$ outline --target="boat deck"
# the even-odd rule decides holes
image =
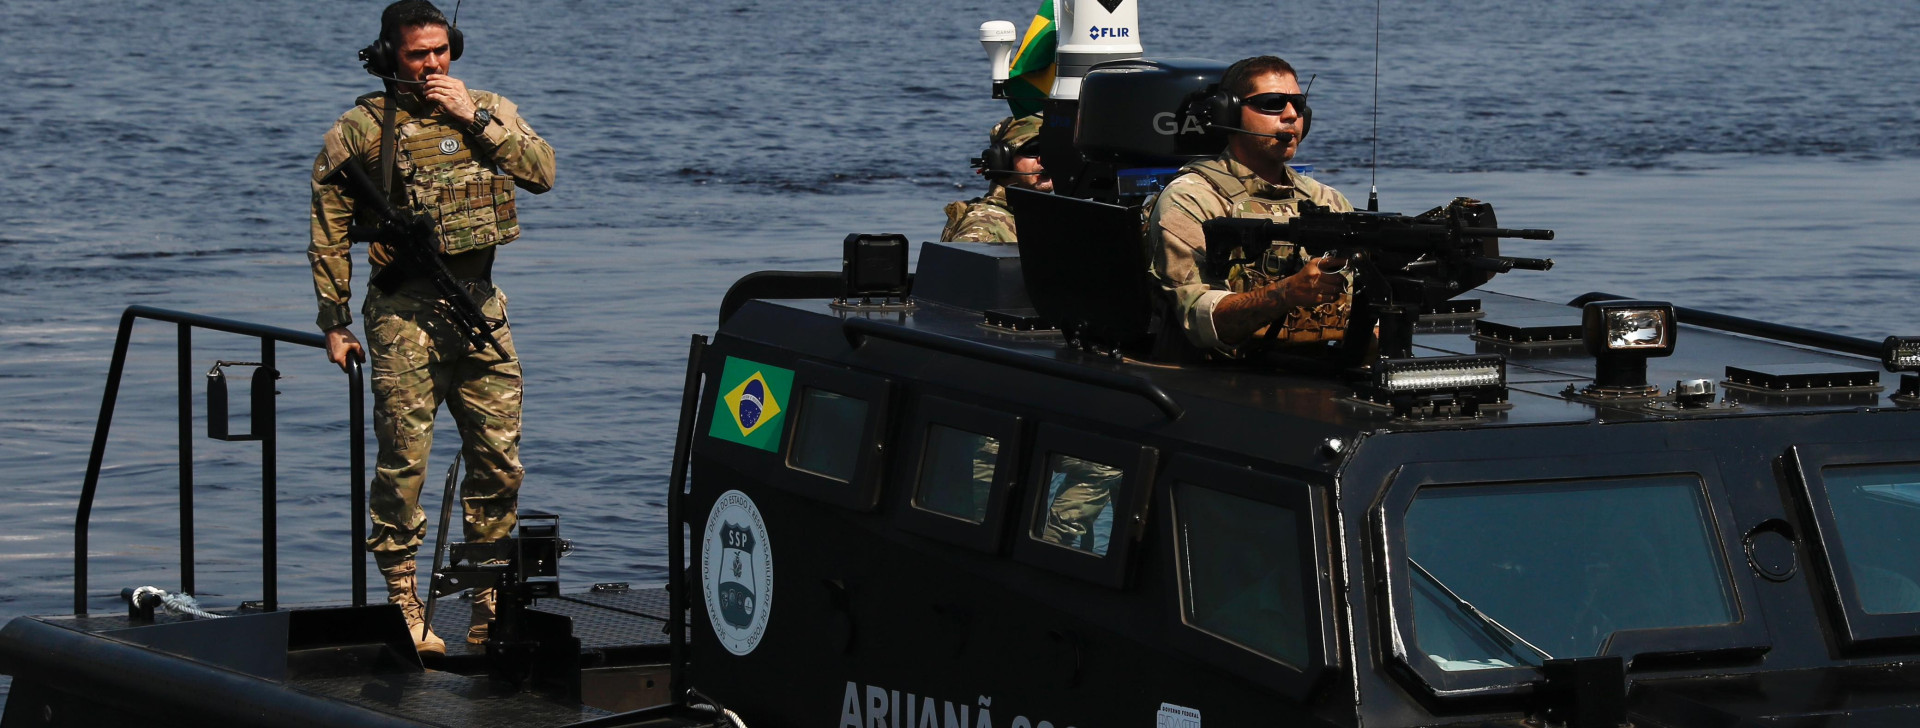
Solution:
[[[535,693],[516,690],[487,678],[485,647],[464,641],[469,615],[466,602],[447,597],[434,614],[435,631],[448,641],[447,657],[425,660],[425,672],[370,670],[347,674],[287,674],[285,667],[218,655],[186,656],[141,631],[152,625],[136,624],[126,614],[40,617],[31,620],[274,683],[285,689],[314,698],[341,703],[399,719],[401,724],[444,726],[514,726],[524,728],[570,725],[665,703],[668,695],[669,596],[662,587],[621,591],[593,591],[539,600],[532,608],[571,618],[582,652],[583,705],[570,705]],[[197,621],[156,612],[153,626]],[[323,608],[331,605],[289,607],[289,611]],[[692,724],[669,719],[648,725]]]

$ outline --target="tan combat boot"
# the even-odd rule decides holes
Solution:
[[[398,558],[396,563],[388,563],[396,560],[376,556],[376,560],[380,565],[380,572],[387,582],[389,602],[400,606],[411,638],[418,654],[442,656],[447,652],[444,640],[435,634],[425,622],[425,609],[417,594],[416,587],[416,565],[411,557]]]
[[[489,625],[496,613],[497,591],[493,588],[471,590],[471,626],[466,638],[467,643],[478,645],[486,643],[489,633]]]

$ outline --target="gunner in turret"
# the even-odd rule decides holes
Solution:
[[[471,89],[450,74],[450,63],[462,54],[463,37],[430,1],[400,0],[383,10],[379,40],[361,52],[368,71],[386,81],[386,92],[363,95],[328,131],[313,169],[310,259],[329,360],[345,368],[364,354],[350,326],[350,225],[370,219],[370,200],[357,200],[335,173],[344,165],[359,165],[376,184],[384,182],[389,204],[431,216],[435,233],[434,250],[487,318],[499,322],[492,335],[501,347],[475,350],[441,311],[448,305],[423,276],[412,276],[390,291],[371,286],[362,305],[379,450],[369,501],[373,525],[368,547],[388,585],[390,602],[400,605],[418,652],[444,654],[446,645],[425,623],[416,589],[415,555],[426,529],[418,499],[425,477],[437,408],[445,400],[458,428],[467,470],[461,489],[466,542],[492,542],[512,535],[523,471],[517,450],[521,437],[521,368],[506,321],[507,296],[492,285],[490,274],[497,249],[520,236],[514,190],[545,193],[554,182],[555,152],[501,95]],[[475,592],[468,643],[483,643],[493,611],[493,589]],[[374,275],[395,262],[393,252],[374,242],[367,253]]]
[[[1053,184],[1041,164],[1037,142],[1043,116],[1037,114],[1017,118],[1008,117],[995,125],[989,135],[989,145],[975,161],[976,170],[990,181],[990,188],[987,196],[949,203],[945,209],[948,219],[940,238],[941,242],[975,242],[1012,243],[1017,241],[1015,219],[1006,201],[1006,187],[1019,187],[1044,192],[1053,192]]]
[[[1156,198],[1145,230],[1152,274],[1171,297],[1177,319],[1189,342],[1201,349],[1231,356],[1252,339],[1304,344],[1341,338],[1351,304],[1350,281],[1339,260],[1311,259],[1290,244],[1275,244],[1266,265],[1235,267],[1225,281],[1204,276],[1206,251],[1202,222],[1221,217],[1291,219],[1305,200],[1338,212],[1354,210],[1343,194],[1288,167],[1310,125],[1311,113],[1293,67],[1278,57],[1260,56],[1240,61],[1227,68],[1213,97],[1202,103],[1209,129],[1228,134],[1225,154],[1186,165]],[[1298,263],[1299,270],[1283,277],[1274,272]]]

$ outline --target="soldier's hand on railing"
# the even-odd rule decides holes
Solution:
[[[338,366],[344,371],[348,370],[348,356],[355,361],[364,361],[364,348],[348,327],[343,326],[325,330],[328,360]]]

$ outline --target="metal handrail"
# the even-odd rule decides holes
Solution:
[[[1675,306],[1674,310],[1680,323],[1753,336],[1765,339],[1801,345],[1880,360],[1882,342],[1770,322],[1751,319],[1706,310]],[[1603,292],[1589,292],[1575,298],[1566,305],[1577,308],[1596,301],[1625,300],[1629,297]]]
[[[1185,410],[1159,386],[1141,377],[1079,366],[1056,360],[1006,350],[976,342],[953,338],[863,318],[849,318],[843,322],[843,333],[851,346],[859,348],[867,337],[881,338],[899,343],[1030,371],[1139,396],[1160,410],[1169,422],[1178,420]]]
[[[141,318],[178,324],[178,351],[180,480],[182,592],[194,592],[192,494],[192,397],[191,330],[199,328],[257,338],[261,345],[261,366],[273,369],[275,341],[322,349],[327,345],[322,334],[140,305],[129,306],[121,316],[76,518],[75,541],[74,612],[78,615],[87,615],[88,545],[90,518],[134,321]],[[352,535],[354,606],[366,605],[367,578],[363,553],[366,532],[364,387],[361,364],[352,360],[346,372],[349,382]],[[263,606],[268,612],[277,608],[277,436],[271,432],[262,437],[262,474]]]

